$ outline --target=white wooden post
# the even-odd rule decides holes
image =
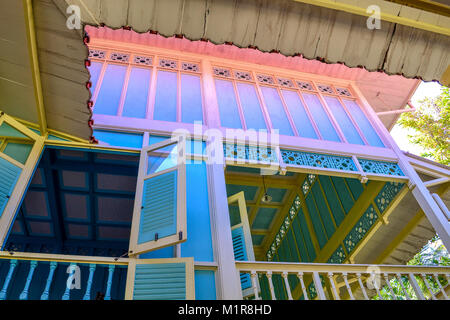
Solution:
[[[398,163],[403,172],[410,180],[409,188],[411,189],[413,195],[433,227],[443,242],[444,246],[450,251],[450,224],[436,202],[433,198],[421,179],[404,154],[397,145],[393,138],[383,124],[356,85],[352,85],[352,88],[356,93],[360,99],[366,112],[370,117],[375,126],[376,131],[382,135],[382,140],[386,141],[390,144],[386,147],[390,147],[396,154],[398,158]]]
[[[227,300],[242,300],[242,291],[240,282],[229,279],[239,279],[239,274],[236,268],[232,241],[231,226],[229,215],[226,188],[224,172],[224,168],[222,164],[207,164],[208,188],[208,192],[210,200],[210,206],[214,252],[215,259],[219,265],[216,274],[218,299]]]

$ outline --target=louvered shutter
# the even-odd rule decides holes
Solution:
[[[4,159],[0,157],[0,214],[0,218],[4,210],[14,188],[19,177],[22,169],[18,167]]]
[[[167,140],[142,149],[137,185],[130,241],[129,255],[133,256],[182,242],[187,240],[186,227],[185,164],[181,162],[174,162],[167,156],[178,153],[170,150],[170,146],[179,145],[171,140]],[[150,158],[152,163],[148,164]]]
[[[191,300],[195,298],[194,269],[194,263],[193,258],[154,259],[135,259],[131,258],[129,263],[127,276],[126,299],[131,300]]]
[[[246,261],[248,260],[244,234],[243,227],[239,227],[232,230],[232,238],[235,260],[240,261]],[[241,288],[244,290],[252,287],[250,276],[248,273],[240,273]]]
[[[252,240],[250,230],[246,205],[244,192],[242,191],[229,197],[228,198],[228,205],[238,205],[239,217],[239,222],[231,226],[232,240],[235,260],[240,261],[254,261],[255,259]],[[241,286],[244,297],[254,294],[250,275],[245,273],[240,273]]]
[[[34,172],[40,158],[44,146],[45,138],[41,136],[13,118],[6,114],[0,113],[0,207],[0,249],[3,249],[6,241],[11,229],[20,205],[27,188],[29,182]]]

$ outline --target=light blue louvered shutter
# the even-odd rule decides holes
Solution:
[[[155,237],[160,238],[175,235],[177,231],[177,169],[148,179],[144,181],[143,192],[143,197],[141,211],[138,244],[150,241],[155,239]]]
[[[183,300],[195,298],[194,269],[194,265],[193,258],[174,258],[170,259],[130,259],[129,268],[127,278],[126,299],[139,300]]]
[[[21,172],[21,168],[20,168],[6,160],[0,157],[0,217],[1,217],[14,188],[19,177]]]
[[[233,248],[235,260],[240,261],[247,261],[248,259],[243,228],[242,226],[232,230],[232,236]],[[241,288],[244,290],[252,287],[250,276],[248,273],[240,273]]]
[[[169,140],[157,143],[142,149],[137,185],[130,241],[129,255],[133,256],[186,241],[187,237],[186,230],[186,199],[185,164],[174,161],[169,156],[177,153],[167,147],[175,143]]]

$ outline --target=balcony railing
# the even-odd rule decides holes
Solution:
[[[106,300],[124,299],[126,273],[128,264],[127,259],[119,259],[104,257],[96,257],[44,254],[38,253],[0,252],[0,300],[93,300],[97,299]]]
[[[360,300],[378,299],[399,300],[427,300],[449,300],[450,267],[422,266],[369,265],[299,263],[251,262],[236,261],[236,268],[241,273],[250,274],[253,292],[253,299],[300,299],[339,300],[343,299]]]

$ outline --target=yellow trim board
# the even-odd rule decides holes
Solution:
[[[395,23],[431,32],[445,35],[450,36],[450,29],[433,24],[421,21],[419,21],[381,11],[380,14],[380,19],[388,22]],[[294,0],[294,1],[308,4],[341,11],[357,15],[369,17],[373,14],[367,12],[367,7],[363,7],[355,5],[344,3],[340,1],[324,0]]]

